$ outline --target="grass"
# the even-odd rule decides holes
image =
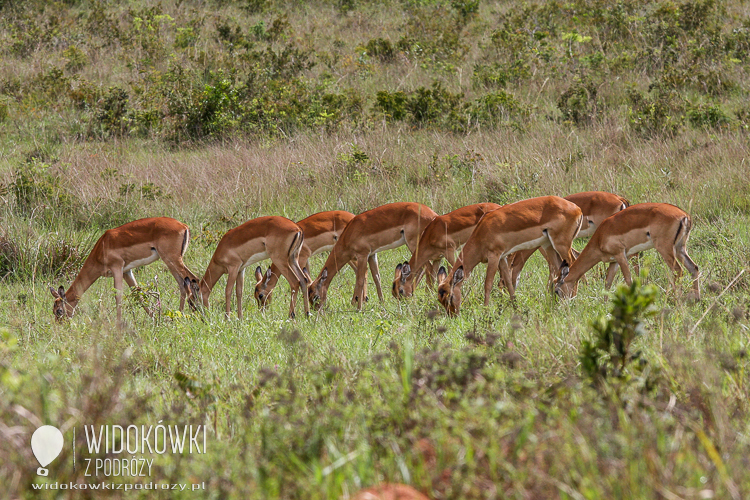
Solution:
[[[0,4],[0,49],[5,62],[0,70],[0,254],[0,478],[11,498],[74,496],[73,492],[33,491],[33,483],[99,483],[81,468],[83,458],[106,458],[87,451],[83,425],[207,425],[208,454],[156,455],[150,477],[114,479],[129,484],[206,483],[201,496],[217,498],[349,499],[358,489],[385,481],[409,483],[432,498],[744,498],[750,493],[748,406],[750,206],[744,33],[750,14],[742,2],[625,2],[622,26],[615,9],[594,0],[566,4],[479,2],[479,11],[458,23],[460,2],[317,2],[290,5],[274,0],[269,2]],[[678,296],[671,293],[666,266],[654,251],[644,254],[645,284],[656,287],[655,314],[644,319],[644,333],[634,340],[626,369],[597,383],[581,365],[582,346],[595,335],[591,325],[613,310],[600,265],[590,272],[576,299],[560,303],[545,292],[546,264],[534,255],[524,271],[515,304],[495,288],[489,308],[482,306],[482,269],[469,280],[460,316],[452,321],[441,312],[434,291],[421,286],[411,300],[397,303],[388,293],[395,265],[409,258],[405,247],[379,255],[386,300],[380,304],[370,283],[370,300],[360,314],[349,304],[354,274],[347,268],[332,284],[325,313],[287,320],[288,285],[282,280],[269,311],[260,313],[246,291],[245,320],[225,320],[221,279],[205,315],[177,314],[178,290],[162,262],[134,272],[159,314],[150,321],[133,295],[126,298],[126,329],[116,330],[113,282],[101,279],[85,294],[75,318],[61,326],[52,321],[49,286],[68,285],[102,231],[143,216],[172,216],[190,225],[192,240],[184,261],[196,274],[203,272],[222,233],[260,215],[284,215],[296,221],[320,210],[343,209],[356,213],[394,201],[422,201],[440,214],[480,200],[504,203],[547,194],[563,195],[594,189],[616,192],[634,203],[659,201],[678,205],[694,217],[688,249],[701,270],[702,301],[687,301],[688,279],[681,279]],[[527,112],[465,127],[466,113],[453,118],[438,98],[433,121],[392,120],[373,110],[377,91],[412,93],[437,81],[469,103],[499,89],[507,90]],[[262,76],[253,95],[243,83],[269,61],[252,52],[289,47],[307,51],[316,65],[290,77]],[[33,430],[44,423],[63,429],[67,445],[42,479],[28,444]],[[231,90],[215,102],[221,112],[199,114],[198,129],[185,128],[178,118],[203,105],[188,91],[218,84],[206,74],[235,71]],[[475,65],[518,61],[523,69],[498,88],[472,83]],[[567,99],[577,113],[565,114],[557,103],[579,76],[594,80],[597,102]],[[333,95],[360,95],[363,105],[318,108],[318,86]],[[396,46],[393,60],[364,54],[361,49],[378,37]],[[634,88],[668,111],[669,120],[640,108],[627,95]],[[127,113],[120,117],[106,99],[112,85],[128,92]],[[283,112],[248,118],[254,99]],[[708,106],[724,111],[714,127],[697,113]],[[633,117],[657,127],[678,122],[673,134],[634,126]],[[276,40],[253,35],[269,29],[278,18],[282,31]],[[157,15],[169,15],[158,30],[137,31]],[[197,38],[183,47],[177,41],[190,26]],[[172,96],[193,104],[172,113]],[[145,131],[147,112],[165,112]],[[670,102],[650,86],[676,92]],[[164,76],[179,65],[184,80]],[[710,87],[715,72],[728,86]],[[313,274],[323,265],[321,255],[312,260]],[[218,27],[228,24],[234,45]],[[149,496],[143,490],[112,496]],[[78,467],[72,462],[73,428]],[[91,96],[75,94],[91,83]],[[280,85],[292,93],[269,94]],[[442,18],[443,37],[433,21]],[[700,20],[702,29],[683,28]]]

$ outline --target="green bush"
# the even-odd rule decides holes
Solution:
[[[407,112],[406,106],[407,96],[403,91],[399,91],[391,93],[387,91],[378,91],[376,95],[376,101],[374,107],[375,110],[382,114],[383,117],[390,121],[399,121],[405,119]]]
[[[598,89],[591,79],[587,78],[576,78],[572,85],[564,92],[559,96],[557,103],[557,107],[561,112],[565,121],[569,121],[580,126],[591,124],[600,111],[601,104],[597,98]]]
[[[516,82],[531,76],[528,65],[522,59],[518,59],[508,65],[499,63],[483,64],[478,64],[474,66],[472,77],[472,81],[475,87],[495,88],[504,87],[511,82]]]
[[[393,62],[395,59],[397,54],[397,50],[389,40],[381,38],[376,38],[368,41],[364,48],[367,54],[377,58],[382,62]]]
[[[628,112],[628,120],[631,127],[634,131],[644,136],[667,135],[674,135],[683,126],[685,106],[683,99],[675,90],[665,90],[658,87],[653,87],[648,95],[632,88],[627,91],[629,103]]]
[[[70,208],[73,201],[64,188],[64,183],[61,177],[51,172],[51,165],[34,156],[16,168],[10,188],[15,204],[14,208],[19,215],[27,217],[31,216],[36,209],[55,209],[63,207]]]
[[[612,379],[625,380],[631,376],[628,367],[635,361],[640,359],[640,353],[631,353],[631,345],[639,337],[646,333],[645,319],[655,314],[654,302],[657,295],[657,288],[653,285],[641,286],[639,278],[635,278],[631,286],[619,285],[612,298],[612,308],[610,314],[601,317],[592,324],[594,331],[593,339],[582,341],[580,353],[581,366],[585,374],[597,384]]]
[[[102,96],[97,103],[97,107],[94,119],[96,125],[100,127],[104,135],[120,136],[125,135],[128,131],[128,117],[129,97],[126,91],[117,87],[111,87],[106,94]]]
[[[689,121],[695,128],[711,128],[715,129],[727,126],[730,122],[730,118],[718,105],[710,105],[700,104],[688,110],[687,115]]]

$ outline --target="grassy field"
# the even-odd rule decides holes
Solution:
[[[750,495],[750,276],[750,106],[750,7],[739,1],[508,2],[423,0],[286,2],[275,0],[152,2],[0,2],[0,483],[7,498],[98,496],[90,491],[34,490],[34,485],[124,483],[134,491],[109,491],[111,497],[154,496],[135,487],[153,483],[201,485],[201,491],[159,492],[164,497],[348,499],[358,489],[385,481],[408,483],[434,499],[561,498],[741,499]],[[672,293],[666,265],[653,250],[642,257],[643,286],[606,293],[602,265],[593,269],[574,300],[560,302],[546,293],[547,266],[537,254],[524,269],[514,305],[495,287],[490,307],[482,306],[483,268],[472,274],[458,318],[446,318],[433,291],[422,285],[409,301],[397,302],[389,293],[394,267],[410,257],[405,247],[378,255],[387,298],[379,303],[369,282],[370,300],[360,314],[350,304],[354,273],[347,269],[332,282],[325,312],[288,320],[288,285],[282,279],[270,309],[262,314],[251,300],[252,276],[247,279],[244,321],[225,320],[222,278],[205,314],[178,314],[179,291],[162,262],[134,272],[157,315],[151,320],[131,293],[126,300],[126,329],[116,329],[113,281],[101,279],[85,294],[72,321],[55,324],[48,286],[69,285],[102,231],[144,216],[172,216],[190,225],[192,237],[184,262],[201,276],[222,233],[255,216],[280,214],[296,221],[321,210],[341,209],[356,213],[393,201],[421,201],[440,214],[477,201],[507,203],[540,195],[561,195],[594,189],[615,192],[634,202],[667,202],[680,206],[694,218],[688,249],[701,271],[702,301],[690,301],[688,277]],[[89,451],[84,425],[160,425],[207,426],[207,453],[123,454]],[[46,423],[62,429],[66,444],[44,479],[28,443],[35,428]],[[86,476],[85,459],[153,458],[151,473],[142,477]],[[634,336],[620,352],[601,331]],[[313,277],[321,267],[323,255],[312,259]]]

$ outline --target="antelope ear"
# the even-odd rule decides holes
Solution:
[[[305,277],[308,283],[312,283],[313,280],[307,267],[305,265],[302,270],[303,274]]]
[[[256,281],[261,282],[259,281],[263,280],[263,275],[262,270],[260,266],[257,266],[255,271],[255,275]]]
[[[271,278],[273,274],[271,268],[272,267],[269,267],[266,272],[265,277],[267,283]]]
[[[404,263],[402,270],[402,274],[401,279],[404,283],[408,277],[409,277],[411,273],[411,269],[409,264],[408,263]]]
[[[66,298],[65,290],[64,290],[63,286],[60,286],[58,289],[58,293],[59,297],[65,300]]]
[[[402,272],[403,264],[399,263],[399,265],[398,263],[395,270],[396,278],[400,277],[399,276],[400,272]]]
[[[447,278],[447,271],[445,267],[444,266],[440,266],[440,267],[437,274],[437,279],[439,283],[443,281]]]
[[[328,273],[327,268],[324,268],[321,273],[320,278],[320,282],[322,283],[326,281],[328,277]]]
[[[451,284],[453,288],[454,287],[461,283],[464,279],[464,273],[463,266],[460,266],[454,271],[452,280]]]
[[[191,285],[191,281],[189,277],[186,276],[183,281],[183,285],[186,290],[190,290]]]
[[[560,271],[560,277],[558,281],[558,283],[562,284],[568,275],[569,273],[569,269],[570,269],[566,261],[563,261]]]
[[[49,287],[49,289],[51,293],[52,296],[56,299],[60,298],[59,292],[54,289],[55,288]]]

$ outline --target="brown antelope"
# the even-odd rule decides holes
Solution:
[[[266,216],[253,219],[227,232],[220,241],[201,281],[200,285],[204,306],[208,307],[208,298],[215,284],[223,274],[228,274],[225,292],[226,306],[226,315],[230,315],[232,289],[236,287],[237,317],[242,320],[242,298],[244,283],[244,269],[258,262],[270,258],[290,284],[291,290],[290,317],[294,317],[297,292],[302,285],[305,311],[309,315],[309,306],[307,290],[307,281],[297,260],[303,244],[303,233],[299,226],[289,219],[278,216]]]
[[[630,206],[629,200],[611,193],[598,191],[591,191],[578,193],[564,197],[564,199],[578,205],[584,216],[582,227],[576,238],[583,238],[592,236],[601,222],[608,217]],[[520,274],[526,262],[535,250],[524,250],[513,255],[512,262],[512,278],[517,288]],[[558,270],[550,269],[550,281]],[[575,257],[579,254],[573,249]],[[544,252],[544,248],[540,248],[540,253]]]
[[[309,258],[322,252],[330,251],[347,225],[356,215],[345,211],[327,211],[312,215],[298,222],[298,226],[302,229],[304,236],[303,245],[299,255],[299,265],[305,272]],[[276,265],[272,265],[264,274],[261,267],[256,268],[255,275],[257,282],[254,295],[259,307],[265,308],[271,300],[273,291],[278,281],[280,271]],[[375,256],[370,256],[369,262],[373,280],[378,274],[377,261]],[[351,261],[349,265],[356,271],[355,265]]]
[[[412,487],[407,485],[390,483],[385,483],[380,485],[368,488],[357,492],[352,498],[352,500],[429,500],[429,498]]]
[[[417,241],[421,233],[437,214],[424,204],[402,202],[384,205],[357,215],[350,221],[329,255],[318,277],[310,286],[310,297],[319,309],[325,304],[327,297],[327,290],[334,276],[350,261],[356,261],[356,282],[352,302],[361,310],[364,300],[367,264],[371,258],[377,259],[376,254],[382,251],[397,248],[405,244],[412,252],[416,247]],[[380,284],[380,278],[377,273],[374,278],[380,300],[383,300]]]
[[[563,264],[555,289],[559,297],[574,297],[577,292],[578,281],[586,272],[599,262],[610,262],[614,264],[608,271],[605,285],[608,290],[611,285],[618,265],[621,269],[626,283],[630,285],[632,281],[627,259],[628,256],[653,248],[657,250],[675,275],[668,276],[676,292],[676,281],[683,273],[678,261],[682,262],[693,278],[693,287],[697,299],[701,298],[698,280],[700,270],[687,253],[686,245],[692,225],[692,221],[688,214],[676,206],[660,203],[646,203],[634,205],[606,219],[601,223],[589,242],[572,265]]]
[[[425,229],[419,238],[418,243],[408,263],[398,264],[396,268],[394,281],[392,287],[392,293],[395,298],[411,297],[415,288],[422,276],[425,267],[429,261],[437,261],[444,256],[452,267],[454,265],[456,256],[461,246],[465,244],[481,218],[487,213],[500,208],[500,205],[493,203],[480,203],[463,207],[433,219]]]
[[[122,324],[122,302],[123,280],[131,287],[138,286],[131,270],[149,264],[161,258],[178,283],[180,290],[180,311],[183,311],[186,298],[193,309],[200,300],[200,294],[197,284],[197,278],[184,264],[182,258],[188,246],[190,235],[188,226],[172,218],[158,217],[137,220],[106,231],[95,244],[79,273],[67,291],[61,286],[57,291],[50,287],[50,291],[55,299],[53,309],[55,317],[58,321],[66,317],[72,317],[82,295],[99,277],[113,277],[116,294],[117,322]],[[144,309],[151,315],[146,305],[142,302]]]
[[[571,245],[581,226],[583,219],[581,209],[573,203],[555,196],[547,196],[520,201],[500,208],[485,215],[480,221],[466,243],[450,274],[441,266],[439,273],[438,299],[451,317],[458,314],[461,301],[461,285],[479,263],[487,263],[484,305],[488,306],[494,277],[499,268],[511,298],[516,294],[507,257],[512,253],[523,250],[531,250],[541,247],[552,248],[555,252],[544,252],[551,267],[574,261]]]

